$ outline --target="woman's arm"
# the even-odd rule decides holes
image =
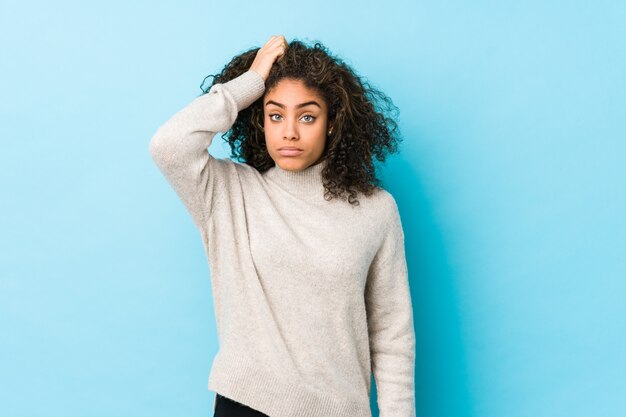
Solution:
[[[208,92],[198,97],[159,127],[149,143],[149,150],[153,159],[167,180],[181,199],[192,216],[197,226],[201,227],[207,220],[216,201],[228,191],[227,176],[228,160],[214,158],[207,150],[217,132],[226,132],[232,127],[239,111],[247,107],[263,95],[265,88],[264,78],[252,69],[223,84],[214,84]]]
[[[381,417],[416,417],[414,372],[415,358],[415,337],[412,305],[404,246],[404,235],[398,208],[392,196],[390,194],[391,210],[388,231],[369,271],[365,292],[370,348],[371,362],[377,389],[377,400]]]

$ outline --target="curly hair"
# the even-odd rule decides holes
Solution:
[[[316,41],[310,46],[297,39],[289,43],[282,57],[273,64],[265,84],[265,92],[269,91],[283,79],[300,80],[309,88],[319,93],[327,103],[329,122],[333,124],[332,134],[327,137],[323,157],[328,161],[322,172],[324,187],[324,197],[327,201],[336,196],[346,201],[346,193],[350,204],[359,205],[356,193],[361,192],[368,197],[377,188],[382,188],[382,183],[376,176],[373,158],[383,163],[388,153],[398,152],[398,144],[402,139],[396,120],[399,110],[385,94],[373,87],[340,58],[333,56],[321,42]],[[231,157],[252,166],[262,173],[275,165],[267,149],[263,129],[263,96],[245,109],[241,110],[230,130],[222,135],[231,147]],[[256,47],[234,57],[218,74],[205,77],[200,87],[205,95],[213,85],[230,81],[249,70],[260,48]],[[203,89],[204,83],[208,77],[213,77],[213,83]]]

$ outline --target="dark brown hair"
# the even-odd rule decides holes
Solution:
[[[374,158],[383,163],[388,153],[396,153],[401,137],[396,120],[399,110],[385,94],[373,87],[338,57],[333,56],[321,42],[317,41],[310,47],[300,40],[293,40],[288,46],[283,56],[273,64],[265,84],[265,92],[270,91],[282,79],[301,80],[308,88],[318,91],[325,100],[328,108],[328,122],[333,125],[332,132],[327,138],[322,158],[329,160],[322,173],[325,191],[324,197],[327,201],[337,196],[345,201],[347,192],[349,204],[358,205],[357,192],[370,196],[377,187],[383,188],[381,182],[376,176]],[[231,157],[248,164],[262,173],[275,165],[266,147],[263,125],[263,96],[239,113],[231,129],[222,136],[231,146]],[[205,95],[214,84],[228,82],[249,70],[260,48],[256,47],[236,56],[216,75],[207,76],[200,87]],[[213,76],[213,83],[203,89],[204,81]]]

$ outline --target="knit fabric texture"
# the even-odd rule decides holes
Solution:
[[[327,162],[323,161],[299,171],[284,170],[277,165],[262,173],[248,164],[212,156],[207,150],[217,132],[228,132],[239,112],[263,96],[265,89],[264,79],[252,69],[229,81],[213,85],[207,93],[197,97],[158,128],[148,144],[151,156],[190,214],[201,235],[209,266],[219,344],[208,378],[207,388],[273,417],[370,417],[371,372],[375,379],[380,417],[415,417],[414,365],[415,361],[415,333],[401,218],[395,198],[382,187],[369,197],[359,192],[360,205],[355,206],[339,198],[325,200],[321,173]]]

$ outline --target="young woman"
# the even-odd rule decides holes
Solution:
[[[354,71],[317,41],[312,47],[296,39],[288,44],[283,36],[273,36],[262,46],[235,56],[214,79],[211,87],[159,127],[149,144],[152,157],[189,212],[201,234],[210,267],[219,342],[219,349],[211,367],[207,388],[216,392],[215,416],[326,417],[370,417],[370,372],[374,373],[380,417],[415,417],[414,377],[415,343],[412,307],[404,247],[404,235],[398,208],[392,195],[383,189],[375,175],[373,158],[384,161],[386,154],[397,150],[397,122],[388,114],[395,108],[389,98],[363,81]],[[237,161],[213,157],[207,150],[217,132],[223,132]]]

